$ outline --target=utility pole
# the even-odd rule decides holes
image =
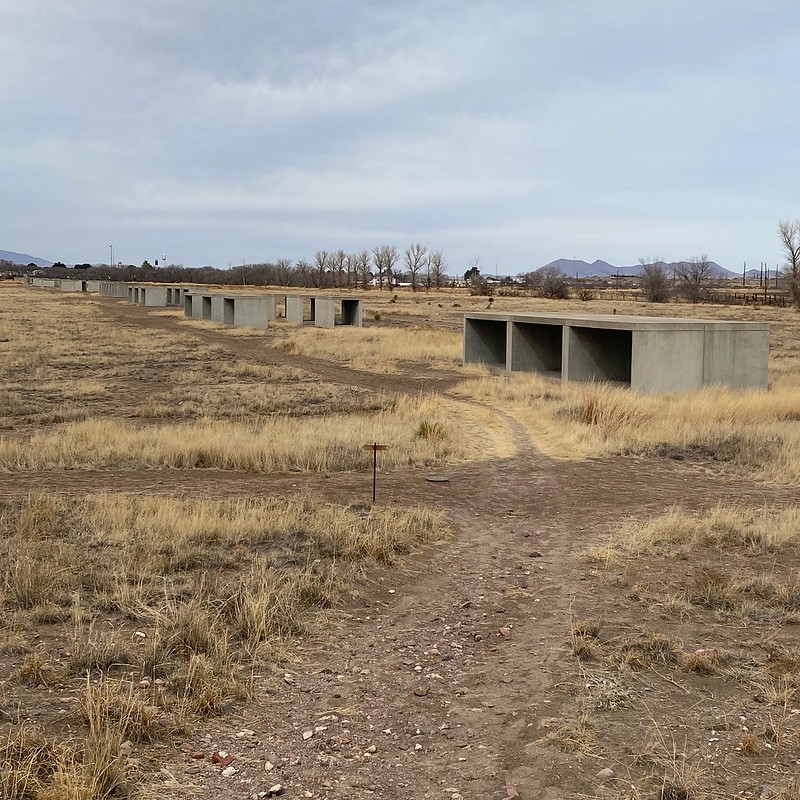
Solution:
[[[113,250],[113,244],[109,244],[110,252],[110,267],[112,267],[112,269],[114,265]]]

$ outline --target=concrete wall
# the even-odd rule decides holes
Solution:
[[[312,299],[314,300],[314,311],[313,318],[315,327],[324,328],[333,328],[335,325],[335,309],[336,307],[335,298],[329,297],[317,297]]]
[[[696,327],[671,330],[661,328],[633,330],[633,347],[631,373],[631,385],[644,392],[655,393],[698,390],[704,385],[704,333],[702,325],[698,323]]]
[[[66,279],[58,279],[58,288],[64,292],[80,292],[84,291],[84,282],[80,280]]]
[[[734,388],[745,388],[755,386],[768,386],[769,326],[763,323],[761,329],[746,328],[722,325],[706,326],[704,343],[705,353],[703,380],[704,385],[721,384]]]
[[[465,314],[464,323],[464,363],[481,363],[505,367],[507,371],[531,371],[560,375],[564,380],[621,382],[637,391],[657,393],[694,390],[717,383],[731,388],[766,388],[768,381],[769,326],[765,323],[729,322],[652,317],[537,314],[488,314]]]
[[[286,321],[293,324],[302,325],[304,320],[304,298],[301,296],[286,296]]]

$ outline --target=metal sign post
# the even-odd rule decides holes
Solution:
[[[389,445],[374,443],[362,445],[364,450],[372,450],[373,454],[373,477],[372,498],[372,502],[376,503],[377,473],[377,452],[387,450]]]

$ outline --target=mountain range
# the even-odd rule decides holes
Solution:
[[[26,254],[9,251],[0,250],[0,261],[7,261],[17,265],[27,265],[31,263],[35,264],[40,267],[48,267],[52,265],[52,262]]]
[[[615,276],[634,276],[639,274],[641,270],[641,264],[630,266],[616,266],[602,260],[596,260],[591,263],[580,260],[562,258],[549,263],[544,267],[556,267],[569,276],[588,277]],[[727,269],[714,262],[710,262],[716,278],[736,278],[741,277],[741,273],[737,273]],[[686,262],[660,262],[670,272],[675,267]]]

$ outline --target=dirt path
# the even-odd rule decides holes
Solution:
[[[677,503],[700,509],[724,499],[756,503],[798,500],[783,491],[690,472],[672,462],[622,458],[580,463],[555,462],[537,453],[521,425],[509,419],[519,451],[514,459],[461,465],[448,471],[450,483],[430,484],[421,472],[398,472],[380,477],[380,500],[385,503],[434,505],[445,510],[454,530],[453,539],[407,561],[401,570],[375,575],[368,602],[333,618],[325,630],[296,644],[289,682],[264,680],[263,700],[202,728],[179,752],[161,751],[162,785],[152,791],[153,797],[246,798],[281,783],[288,798],[408,798],[504,798],[513,783],[524,800],[550,800],[592,790],[595,769],[568,754],[536,745],[542,719],[558,715],[557,681],[574,667],[566,653],[572,601],[589,602],[597,588],[593,574],[580,555],[589,543],[625,515],[659,511]],[[364,502],[370,486],[364,474],[310,475],[255,475],[214,471],[118,471],[20,474],[0,476],[0,495],[9,496],[34,490],[163,492],[212,495],[285,493],[308,487],[338,502]],[[190,333],[243,359],[302,367],[328,381],[392,392],[442,391],[459,378],[442,373],[431,379],[371,375],[322,361],[283,354],[256,340],[241,340],[199,327]],[[138,307],[103,300],[109,311],[142,325],[186,332],[173,318],[152,316]],[[192,761],[189,752],[224,749],[236,754],[236,775],[225,779],[207,760]]]
[[[199,322],[188,328],[183,317],[156,316],[143,307],[121,301],[100,299],[94,300],[105,312],[114,317],[142,327],[190,335],[206,343],[230,352],[232,358],[246,360],[263,365],[284,365],[302,369],[315,374],[325,382],[356,386],[377,391],[392,391],[415,394],[420,392],[445,391],[463,379],[459,373],[446,371],[428,370],[418,376],[372,373],[358,370],[326,360],[286,353],[271,347],[262,337],[233,337],[217,329],[208,327]]]

